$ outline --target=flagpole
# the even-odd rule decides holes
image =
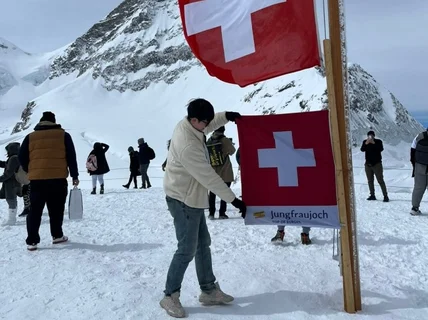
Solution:
[[[340,4],[341,0],[328,0],[329,32],[329,40],[324,40],[324,49],[330,118],[333,150],[335,161],[336,172],[337,196],[341,226],[340,236],[343,282],[344,306],[345,312],[354,313],[362,309],[361,304],[361,296],[358,251],[356,236],[355,202],[352,185],[353,181],[351,147],[349,140],[349,132],[348,109],[345,100],[344,74],[346,70],[346,57],[342,55],[344,36],[344,26],[341,22],[342,17]]]

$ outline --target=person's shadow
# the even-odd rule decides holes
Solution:
[[[74,242],[70,241],[58,246],[43,248],[43,247],[39,249],[46,250],[90,250],[100,252],[135,252],[139,251],[155,249],[159,248],[163,246],[162,244],[148,243],[137,243],[117,244],[105,245],[85,243]]]
[[[343,315],[348,314],[344,311],[343,300],[343,294],[342,290],[335,291],[332,295],[312,292],[305,292],[281,290],[273,293],[267,293],[235,298],[235,300],[229,305],[206,307],[207,306],[193,307],[184,307],[191,314],[207,314],[230,315],[252,316],[257,315],[264,316],[284,314],[291,314],[295,312],[299,312],[314,315]],[[367,291],[362,291],[362,300],[368,300],[367,305],[363,304],[362,310],[356,314],[367,315],[382,315],[391,313],[392,310],[403,309],[424,309],[428,307],[428,297],[427,292],[410,288],[401,289],[403,297],[391,297],[383,294]]]

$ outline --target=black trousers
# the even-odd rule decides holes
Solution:
[[[62,226],[63,222],[65,205],[68,192],[66,179],[53,179],[51,180],[35,180],[31,181],[30,199],[31,203],[31,210],[27,217],[27,231],[28,235],[26,241],[27,244],[36,244],[40,242],[39,230],[41,222],[44,207],[47,206],[50,222],[50,230],[53,238],[59,238],[63,236]]]
[[[213,216],[216,210],[216,209],[215,205],[216,195],[210,191],[209,196],[209,214]],[[227,204],[225,201],[221,200],[220,204],[219,215],[225,215],[226,212]],[[231,182],[226,182],[225,184],[230,188]]]
[[[134,185],[137,189],[137,174],[131,172],[130,175],[128,183],[125,185],[129,186],[130,186],[130,185],[133,180],[134,184]]]

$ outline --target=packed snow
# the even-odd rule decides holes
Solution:
[[[428,245],[425,240],[428,228],[425,222],[426,215],[415,217],[409,214],[412,185],[410,166],[405,161],[409,146],[402,144],[395,151],[387,145],[384,158],[385,176],[391,202],[365,201],[368,192],[362,167],[363,155],[356,149],[354,155],[362,299],[362,311],[356,316],[343,312],[342,282],[338,261],[333,259],[333,230],[313,228],[311,233],[313,244],[307,247],[300,244],[300,228],[287,227],[284,244],[274,245],[269,242],[276,232],[276,226],[245,226],[236,209],[229,205],[228,212],[230,219],[207,221],[211,235],[214,272],[223,290],[236,298],[230,306],[202,307],[198,301],[199,290],[194,265],[190,264],[183,283],[181,300],[189,319],[405,319],[425,319],[428,307],[428,278],[425,270],[428,263]],[[150,172],[154,187],[146,190],[122,189],[121,185],[127,181],[127,171],[112,166],[112,172],[106,175],[106,195],[90,195],[90,185],[84,181],[81,186],[84,197],[84,219],[71,221],[66,214],[63,227],[70,240],[67,244],[52,245],[49,230],[48,217],[45,212],[41,227],[41,241],[38,252],[27,252],[25,242],[26,234],[25,219],[20,218],[16,226],[1,227],[2,241],[0,252],[2,271],[0,275],[0,319],[169,319],[160,305],[168,266],[176,247],[176,241],[172,219],[167,209],[161,184],[163,173],[156,165]],[[0,201],[1,217],[5,216],[7,209],[6,201]],[[421,210],[428,212],[427,197],[422,202]],[[237,195],[241,194],[239,182],[233,186]],[[85,180],[89,177],[82,171],[80,179]],[[108,159],[114,157],[107,152]],[[18,201],[22,209],[22,198]],[[379,199],[381,194],[377,187]]]

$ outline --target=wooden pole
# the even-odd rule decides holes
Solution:
[[[328,93],[333,140],[333,146],[335,157],[337,177],[337,195],[340,219],[341,223],[341,245],[343,276],[344,300],[344,307],[346,312],[350,313],[354,313],[361,310],[361,296],[359,270],[358,253],[356,238],[355,206],[351,204],[351,190],[352,172],[349,167],[349,155],[348,151],[351,147],[348,142],[347,117],[345,106],[344,87],[343,76],[344,78],[342,47],[342,26],[340,22],[341,17],[340,13],[339,0],[328,0],[329,26],[329,30],[330,40],[324,42],[325,57],[326,63]],[[333,99],[332,104],[330,104],[330,99]]]

